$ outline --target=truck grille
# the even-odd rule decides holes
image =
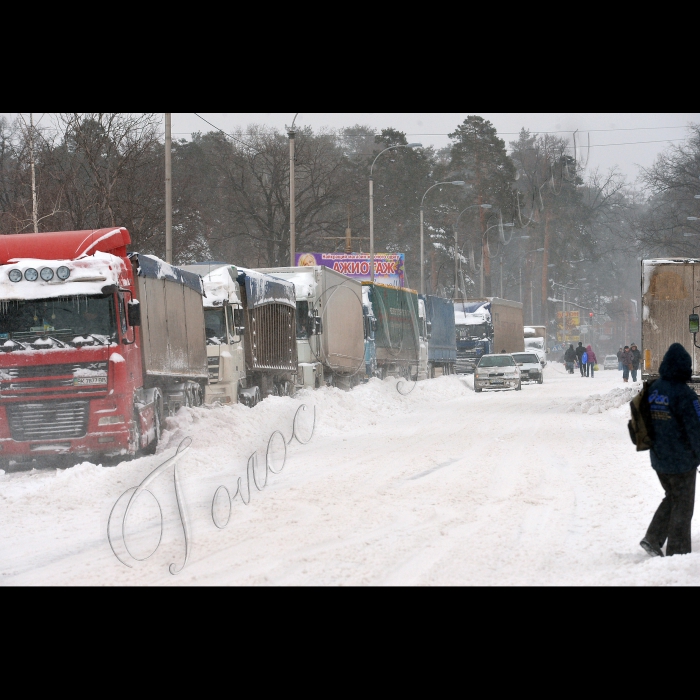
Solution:
[[[263,306],[255,308],[250,315],[251,320],[250,329],[246,334],[246,342],[251,352],[249,356],[253,357],[252,369],[266,369],[296,371],[297,365],[296,324],[293,309],[281,304],[268,304]]]
[[[79,438],[86,434],[89,414],[89,401],[56,401],[43,403],[11,404],[6,407],[10,429],[13,440],[19,441]]]
[[[107,374],[107,362],[82,362],[84,363],[37,365],[0,368],[0,390],[13,390],[69,387],[73,386],[73,375],[80,370],[99,370]],[[106,384],[90,388],[99,391],[106,389]]]

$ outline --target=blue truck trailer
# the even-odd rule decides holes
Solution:
[[[457,358],[454,304],[453,300],[431,295],[418,295],[424,308],[427,328],[427,366],[426,374],[429,379],[439,375],[454,374]]]

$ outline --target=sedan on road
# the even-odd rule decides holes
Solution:
[[[616,355],[606,355],[604,359],[603,368],[605,370],[611,369],[613,370],[617,370],[619,365],[619,361]]]
[[[543,368],[537,355],[531,352],[523,352],[519,353],[511,353],[520,371],[521,377],[521,381],[543,383]]]
[[[500,354],[496,355],[483,355],[475,369],[474,380],[474,391],[479,394],[483,389],[521,389],[521,375],[519,367],[511,354]]]

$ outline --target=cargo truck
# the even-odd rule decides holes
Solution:
[[[547,351],[546,326],[536,326],[530,325],[523,328],[525,350],[536,349],[546,353]]]
[[[659,377],[659,366],[670,345],[677,342],[683,345],[692,358],[692,383],[700,388],[700,352],[695,345],[697,329],[697,315],[700,304],[700,259],[688,258],[643,259],[641,266],[642,315],[640,351],[642,355],[641,372],[643,380],[653,380]],[[634,333],[627,329],[628,342],[635,341]]]
[[[418,296],[416,291],[409,289],[368,282],[362,282],[363,288],[367,288],[366,301],[370,317],[376,319],[376,325],[374,333],[374,351],[376,359],[377,376],[381,378],[392,376],[417,379],[419,374],[420,354]]]
[[[206,261],[182,267],[188,271],[202,276],[205,292],[204,311],[208,361],[209,381],[205,389],[205,402],[226,404],[240,402],[252,407],[268,395],[293,395],[295,377],[297,373],[297,349],[294,334],[296,306],[293,285],[289,282],[224,262]]]
[[[431,295],[419,295],[419,301],[420,307],[425,309],[425,314],[427,329],[427,368],[426,373],[428,378],[433,378],[440,375],[454,374],[457,357],[455,319],[454,304],[453,300]]]
[[[457,373],[473,373],[476,365],[483,355],[517,352],[524,351],[522,303],[494,297],[492,298],[455,300],[454,305],[457,353],[456,369]]]
[[[68,455],[97,457],[135,454],[140,451],[155,449],[165,415],[184,405],[200,405],[208,374],[201,278],[146,254],[126,254],[131,235],[123,227],[94,230],[10,235],[0,235],[0,448],[0,462],[5,466],[49,456]]]
[[[295,267],[262,268],[257,271],[274,277],[294,286],[296,298],[296,339],[298,358],[297,387],[317,388],[325,384],[346,388],[350,388],[361,382],[365,374],[364,322],[361,283],[325,266],[299,266]]]

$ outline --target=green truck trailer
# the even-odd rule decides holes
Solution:
[[[420,360],[418,295],[416,291],[409,289],[368,282],[362,282],[367,291],[365,297],[369,303],[368,311],[376,320],[376,328],[373,341],[375,346],[377,374],[382,378],[390,375],[412,378],[417,376]]]

